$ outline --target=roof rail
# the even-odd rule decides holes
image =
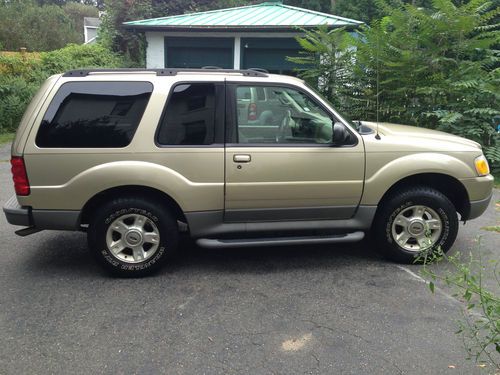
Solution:
[[[266,69],[262,68],[248,68],[248,70],[251,70],[259,72],[266,73],[268,74],[270,72]]]
[[[233,70],[235,69],[208,68],[203,69],[175,68],[153,69],[130,68],[110,69],[102,69],[78,69],[69,71],[63,74],[63,77],[85,77],[92,73],[131,73],[129,72],[138,73],[154,73],[158,76],[174,76],[180,73],[238,73],[245,76],[264,77],[269,76],[266,73],[253,69]]]

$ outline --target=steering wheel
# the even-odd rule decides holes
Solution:
[[[291,110],[288,109],[286,112],[284,117],[279,127],[278,132],[276,136],[276,143],[283,143],[283,141],[285,141],[287,137],[291,137],[292,135],[292,128],[293,122]]]

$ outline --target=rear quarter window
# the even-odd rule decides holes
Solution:
[[[209,145],[214,143],[216,118],[216,85],[213,83],[181,83],[174,87],[166,105],[159,127],[157,135],[157,143],[164,146],[185,145]]]
[[[70,82],[62,85],[52,100],[44,116],[36,137],[37,146],[43,148],[118,148],[127,146],[131,141],[140,122],[154,87],[150,82]]]

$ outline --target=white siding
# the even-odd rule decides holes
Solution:
[[[147,47],[146,54],[146,68],[165,68],[164,37],[163,33],[153,32],[146,32]]]

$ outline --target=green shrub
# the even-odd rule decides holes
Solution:
[[[37,76],[41,68],[40,54],[30,53],[4,53],[0,55],[0,73],[2,77],[6,76],[15,77],[21,77],[29,82],[41,80]]]
[[[121,66],[121,58],[98,44],[88,45],[77,45],[71,44],[61,49],[36,55],[30,54],[19,54],[0,55],[0,133],[11,132],[15,131],[27,105],[40,86],[49,76],[73,69],[84,68],[112,68]]]
[[[122,62],[119,56],[111,52],[99,44],[81,45],[71,44],[62,49],[41,54],[42,70],[49,76],[53,74],[57,74],[68,70],[82,68],[109,68],[120,67]]]
[[[15,130],[23,114],[25,108],[36,91],[39,85],[36,85],[27,83],[23,78],[2,75],[0,78],[0,133],[9,132]]]
[[[467,359],[473,359],[479,362],[488,361],[493,368],[500,369],[500,297],[498,293],[500,282],[499,263],[496,259],[484,262],[481,257],[481,237],[477,241],[478,257],[471,254],[467,258],[459,252],[453,255],[446,255],[439,249],[423,254],[421,260],[425,263],[421,273],[428,282],[429,289],[434,293],[437,284],[452,291],[454,297],[463,304],[462,317],[458,322],[457,334],[461,335],[464,347],[468,354]],[[443,263],[447,263],[445,270],[438,272],[436,268],[428,265],[432,263]],[[491,283],[485,283],[486,276],[490,278]],[[490,284],[490,290],[487,289],[486,284]]]

